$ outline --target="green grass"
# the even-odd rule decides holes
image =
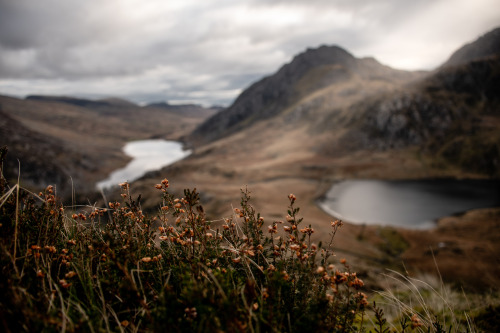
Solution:
[[[377,231],[380,237],[382,238],[383,242],[379,244],[379,248],[385,253],[392,258],[393,257],[397,257],[401,255],[407,248],[408,250],[409,245],[405,239],[393,228],[389,227],[380,227]]]

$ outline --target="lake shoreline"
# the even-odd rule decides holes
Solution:
[[[107,190],[116,186],[122,182],[132,182],[144,176],[149,172],[159,170],[165,167],[185,158],[191,154],[191,150],[186,150],[184,143],[172,140],[158,139],[150,139],[146,140],[141,140],[129,141],[123,146],[122,151],[132,159],[122,168],[115,169],[107,178],[96,183],[97,190]]]
[[[500,182],[496,180],[437,178],[427,179],[405,179],[391,180],[369,179],[349,179],[333,182],[328,189],[314,201],[324,212],[333,217],[359,225],[375,225],[401,227],[409,229],[431,229],[436,227],[436,222],[442,217],[463,213],[472,209],[500,207]]]

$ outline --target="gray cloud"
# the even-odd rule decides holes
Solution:
[[[357,0],[247,0],[243,1],[223,0],[143,1],[139,0],[75,1],[46,0],[42,1],[16,0],[0,1],[0,93],[19,95],[34,93],[98,96],[110,95],[129,98],[137,102],[166,100],[170,101],[227,104],[245,87],[264,76],[272,73],[298,53],[309,47],[315,47],[324,44],[335,44],[345,48],[357,56],[373,56],[384,63],[398,68],[429,69],[439,65],[458,47],[494,27],[500,20],[500,12],[495,5],[495,0],[476,0],[473,5],[467,0]]]

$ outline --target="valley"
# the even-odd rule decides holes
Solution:
[[[117,99],[94,101],[65,97],[33,96],[23,99],[4,96],[0,96],[0,111],[16,125],[5,124],[2,128],[2,141],[10,147],[5,169],[6,177],[12,179],[17,178],[18,158],[22,161],[21,172],[23,180],[41,187],[57,183],[60,195],[71,193],[72,186],[77,193],[87,193],[95,190],[95,184],[106,177],[112,171],[127,164],[130,158],[121,150],[128,141],[144,139],[159,138],[176,140],[192,130],[205,118],[216,112],[212,109],[207,109],[197,106],[184,106],[185,115],[179,111],[179,107],[159,106],[149,106],[141,107],[130,102]],[[54,164],[67,169],[56,177],[40,177],[40,172],[52,168],[44,166]],[[8,135],[15,125],[17,135]],[[47,142],[45,146],[41,146],[43,142]],[[32,158],[33,153],[37,158]]]
[[[215,221],[232,215],[240,200],[240,190],[246,188],[251,192],[252,204],[268,223],[286,218],[287,194],[294,193],[305,225],[311,224],[315,230],[314,241],[326,241],[333,218],[318,207],[317,202],[336,181],[347,179],[500,178],[500,51],[489,45],[500,45],[500,30],[496,29],[456,52],[446,64],[431,72],[410,72],[391,69],[372,58],[359,59],[337,46],[324,46],[301,53],[275,73],[258,81],[242,92],[232,105],[223,110],[196,106],[172,106],[162,103],[142,106],[116,99],[94,101],[72,98],[34,96],[24,99],[0,96],[0,110],[3,114],[2,141],[11,147],[4,171],[11,181],[16,178],[17,158],[22,161],[22,178],[36,188],[55,181],[63,194],[70,193],[72,186],[84,196],[88,194],[95,200],[100,200],[99,195],[91,192],[95,183],[116,168],[124,166],[128,160],[121,150],[125,143],[132,140],[159,138],[182,141],[193,152],[190,156],[161,170],[150,172],[130,185],[135,196],[141,194],[143,210],[156,213],[159,196],[153,185],[168,177],[173,191],[181,195],[183,188],[197,188],[208,218]],[[432,250],[445,280],[471,284],[474,277],[471,271],[479,267],[489,273],[476,282],[480,288],[490,288],[498,275],[497,262],[500,249],[496,243],[500,236],[500,215],[497,209],[484,209],[442,219],[434,230],[423,231],[345,224],[334,244],[339,258],[346,257],[356,270],[365,274],[368,281],[385,266],[418,273],[435,272]]]

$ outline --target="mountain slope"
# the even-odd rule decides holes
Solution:
[[[19,171],[24,185],[33,188],[42,188],[52,184],[57,184],[58,193],[63,194],[71,189],[73,185],[78,188],[82,187],[87,179],[80,175],[92,172],[92,166],[87,163],[88,159],[82,152],[66,146],[59,141],[28,129],[19,122],[0,110],[0,128],[1,146],[8,146],[8,152],[3,168],[4,177],[9,180],[14,180],[18,178]],[[73,184],[71,184],[72,175],[74,176],[73,180]],[[75,161],[81,161],[77,165]]]
[[[296,56],[291,63],[285,65],[276,73],[253,84],[240,95],[230,107],[209,119],[197,128],[189,139],[197,143],[204,143],[215,140],[236,132],[255,123],[275,116],[283,112],[289,107],[300,102],[303,98],[307,97],[322,89],[354,80],[360,80],[377,83],[380,87],[384,84],[393,85],[409,81],[420,76],[419,74],[395,70],[380,64],[372,58],[362,59],[357,59],[345,50],[337,46],[323,46],[317,49],[309,49],[303,53]],[[352,94],[352,92],[345,92],[345,94]]]
[[[444,63],[442,67],[458,65],[465,64],[476,60],[480,60],[491,56],[495,56],[500,54],[500,27],[485,34],[473,42],[463,46],[452,54],[448,61]]]
[[[356,107],[364,116],[364,122],[360,128],[368,137],[372,145],[383,149],[416,145],[434,156],[443,158],[449,162],[466,170],[494,176],[500,176],[500,96],[497,91],[500,86],[500,56],[490,57],[451,67],[444,67],[430,77],[404,92],[383,98],[379,98]]]
[[[446,63],[424,79],[400,91],[380,96],[373,96],[350,107],[352,114],[358,114],[359,123],[353,125],[351,130],[342,141],[358,145],[354,148],[386,149],[416,146],[424,153],[435,158],[437,164],[441,160],[461,168],[465,171],[500,177],[500,96],[498,88],[500,84],[500,29],[496,29],[458,50]],[[359,140],[353,140],[353,133],[357,133]]]

